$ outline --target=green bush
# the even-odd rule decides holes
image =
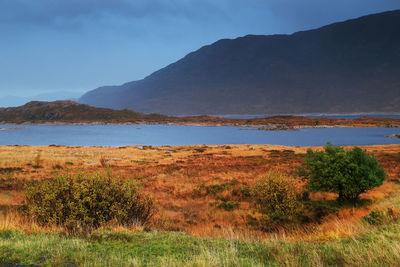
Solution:
[[[363,220],[367,222],[372,225],[380,225],[384,223],[387,219],[387,215],[384,212],[380,211],[376,211],[372,210],[369,214],[363,217]]]
[[[394,212],[391,208],[387,208],[389,209],[381,211],[377,210],[373,210],[367,215],[363,217],[363,220],[372,225],[380,225],[390,223],[391,221],[395,221],[399,219],[399,215],[394,213]]]
[[[25,187],[25,212],[29,216],[42,225],[54,225],[63,226],[72,231],[81,230],[85,231],[96,228],[111,222],[121,224],[127,226],[138,224],[146,224],[154,213],[154,207],[152,198],[142,193],[138,185],[131,181],[112,177],[110,175],[96,174],[91,175],[85,174],[80,174],[75,177],[65,175],[54,179],[49,179],[32,182]]]
[[[218,206],[218,208],[220,208],[224,209],[228,211],[232,211],[239,207],[239,203],[232,201],[222,201]]]
[[[317,191],[338,193],[338,200],[348,200],[353,201],[358,199],[359,195],[375,187],[382,185],[385,175],[384,170],[376,158],[360,148],[355,146],[352,150],[346,150],[342,147],[334,146],[329,143],[325,146],[324,151],[314,151],[309,149],[305,158],[306,169],[302,168],[299,169],[299,175],[308,182],[307,186],[310,191]]]
[[[245,185],[240,185],[236,187],[232,190],[232,195],[240,198],[241,199],[246,199],[251,197],[251,188]]]
[[[268,216],[268,218],[274,221],[280,221],[291,220],[298,212],[302,208],[302,204],[300,200],[302,191],[295,183],[294,179],[283,174],[277,171],[270,171],[260,179],[256,181],[252,189],[252,196],[257,209],[263,214]]]

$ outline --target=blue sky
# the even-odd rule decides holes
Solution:
[[[400,9],[400,0],[201,0],[0,0],[0,97],[8,95],[25,96],[59,91],[84,92],[103,85],[115,85],[143,78],[153,72],[177,60],[192,51],[223,38],[234,38],[248,34],[264,34],[287,33],[319,27],[330,23],[388,10]]]

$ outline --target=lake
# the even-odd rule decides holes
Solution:
[[[261,131],[246,127],[216,126],[188,126],[166,125],[50,125],[24,125],[22,129],[0,130],[0,145],[45,145],[90,146],[112,146],[145,145],[161,146],[166,145],[221,144],[265,144],[295,146],[312,146],[323,145],[329,141],[336,145],[362,145],[385,144],[400,144],[400,138],[388,138],[384,136],[399,133],[400,128],[316,128],[302,129],[298,131]],[[1,125],[0,128],[15,128],[15,125]]]
[[[368,113],[364,114],[325,114],[309,113],[307,114],[282,114],[285,115],[304,116],[314,118],[321,118],[342,119],[356,119],[361,117],[382,118],[393,118],[400,119],[400,114],[372,114]],[[216,116],[225,118],[240,119],[262,118],[271,117],[271,116],[275,116],[277,115],[257,114],[231,114],[229,115],[214,115]]]

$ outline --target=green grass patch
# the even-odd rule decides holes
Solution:
[[[211,238],[200,238],[177,232],[138,232],[114,233],[102,231],[96,232],[85,238],[53,234],[28,235],[15,231],[0,231],[0,262],[27,265],[56,266],[67,266],[73,264],[81,266],[396,266],[400,260],[400,226],[397,222],[389,225],[370,227],[369,230],[357,236],[322,242],[287,242],[281,241],[247,242],[234,240]]]

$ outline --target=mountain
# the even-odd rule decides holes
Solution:
[[[147,115],[129,110],[115,110],[103,108],[97,108],[84,104],[80,104],[73,101],[56,101],[52,102],[36,101],[32,101],[22,106],[6,108],[0,108],[0,122],[8,122],[17,123],[30,122],[34,123],[41,122],[114,122],[134,122],[140,120],[155,121],[168,118],[168,117],[162,115],[154,114]]]
[[[317,29],[299,32],[289,35],[250,35],[235,39],[223,39],[189,54],[180,60],[154,73],[142,80],[129,82],[120,86],[107,86],[96,89],[87,93],[80,98],[79,102],[99,107],[106,107],[116,109],[130,108],[140,112],[153,112],[172,115],[193,114],[237,114],[282,113],[345,112],[400,112],[400,10],[366,16],[330,25]]]
[[[6,96],[0,97],[0,107],[13,107],[23,105],[28,102],[33,101],[48,101],[65,100],[69,100],[78,101],[80,96],[83,94],[81,93],[65,91],[55,91],[57,92],[52,92],[31,96]]]

